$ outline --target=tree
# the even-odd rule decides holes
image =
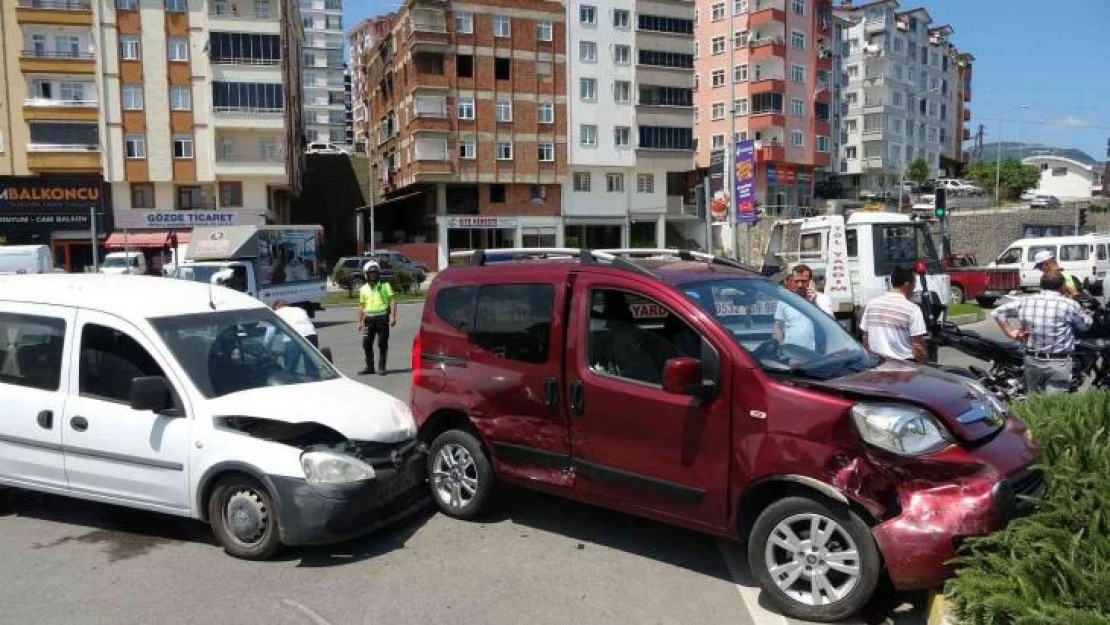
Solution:
[[[923,183],[929,178],[929,167],[927,162],[921,157],[910,162],[906,173],[907,177],[911,180],[918,183]]]
[[[1002,160],[1000,168],[996,171],[996,164],[980,161],[975,162],[968,167],[967,173],[968,177],[975,181],[983,188],[994,193],[996,174],[1000,181],[1001,192],[1000,197],[1004,199],[1018,199],[1023,192],[1039,185],[1040,177],[1040,172],[1036,166],[1023,164],[1019,160],[1011,158]]]

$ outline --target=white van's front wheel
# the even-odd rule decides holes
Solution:
[[[215,487],[209,500],[209,518],[214,533],[227,553],[235,557],[252,560],[265,560],[274,555],[281,547],[278,515],[271,496],[265,488],[255,481],[244,476],[232,476],[224,479]]]

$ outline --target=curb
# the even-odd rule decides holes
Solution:
[[[969,314],[948,316],[946,321],[958,325],[964,325],[978,322],[983,320],[986,315],[984,311],[981,310],[976,313]]]
[[[955,625],[955,621],[950,611],[949,606],[943,594],[935,590],[930,590],[927,604],[928,609],[927,620],[927,625]]]

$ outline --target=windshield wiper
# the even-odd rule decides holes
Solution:
[[[816,360],[796,366],[795,369],[812,376],[818,370],[826,370],[833,366],[844,369],[854,373],[860,372],[874,367],[875,363],[867,353],[861,350],[851,353],[850,357],[844,358],[847,354],[842,350],[825,356]]]

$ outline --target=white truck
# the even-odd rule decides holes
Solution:
[[[49,246],[45,245],[12,245],[10,246],[0,246],[0,274],[30,274],[49,273],[53,272],[53,255]]]
[[[170,275],[175,278],[212,284],[215,275],[222,272],[219,284],[246,293],[270,306],[279,299],[306,310],[311,317],[322,308],[320,303],[327,295],[327,271],[324,256],[324,232],[321,225],[294,226],[239,226],[194,228],[182,262]]]
[[[774,224],[767,246],[763,263],[763,273],[770,276],[800,263],[809,266],[813,271],[815,282],[831,300],[837,318],[855,333],[866,302],[891,290],[890,277],[893,269],[898,266],[913,268],[920,262],[924,265],[926,286],[947,306],[950,298],[950,278],[945,273],[925,222],[903,214],[861,210],[852,212],[849,216],[834,214],[798,219],[780,220]],[[915,282],[915,290],[922,291],[919,277]]]

